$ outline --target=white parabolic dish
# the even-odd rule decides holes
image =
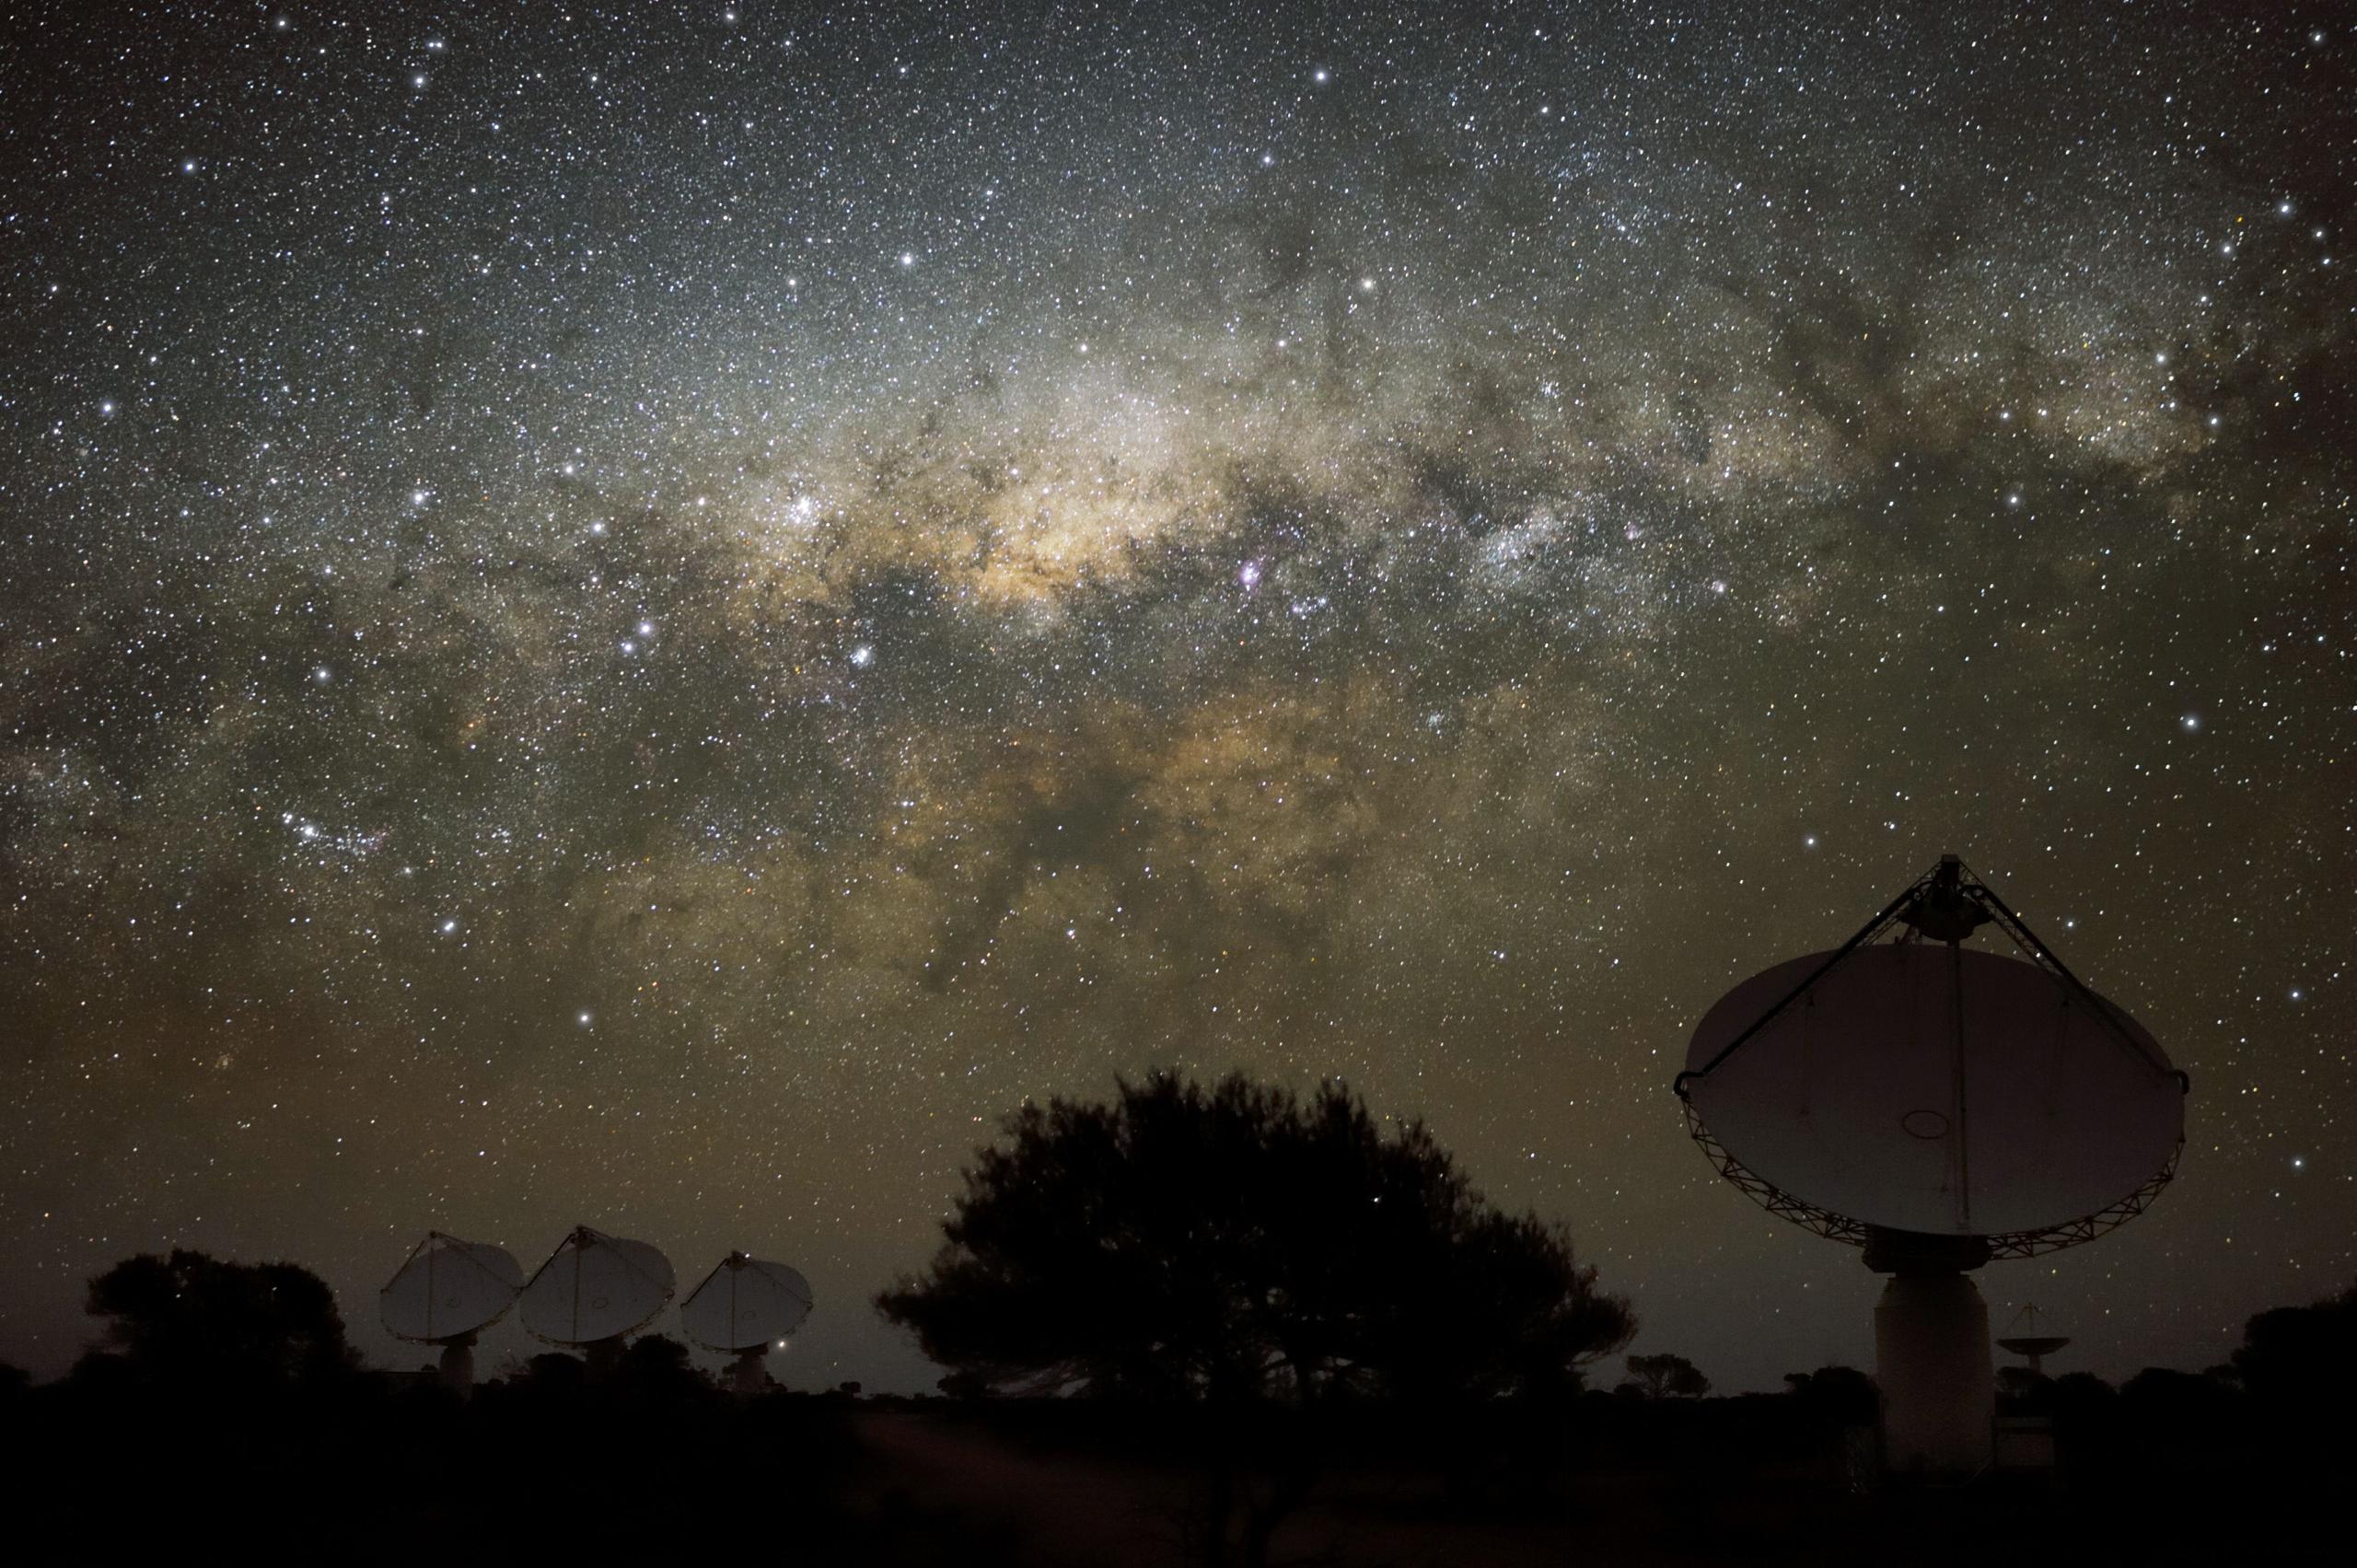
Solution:
[[[1810,1205],[1877,1226],[1933,1235],[1995,1236],[2046,1230],[2096,1214],[2132,1195],[2169,1167],[2183,1135],[2184,1094],[2157,1042],[2120,1009],[2100,1017],[2091,998],[2036,964],[1981,951],[1922,942],[1861,947],[1705,1074],[1701,1070],[1833,956],[1823,952],[1778,964],[1734,988],[1705,1015],[1689,1046],[1690,1105],[1711,1135],[1748,1172]]]
[[[522,1289],[520,1316],[526,1328],[540,1338],[557,1343],[584,1344],[629,1333],[652,1319],[672,1297],[677,1277],[668,1259],[650,1243],[611,1237],[583,1225],[571,1234]]]
[[[390,1282],[380,1292],[380,1317],[385,1328],[398,1338],[429,1343],[445,1342],[475,1332],[497,1321],[511,1308],[524,1279],[515,1257],[503,1249],[433,1232],[412,1254]]]
[[[758,1348],[788,1336],[807,1318],[814,1302],[809,1283],[799,1272],[786,1265],[735,1254],[721,1263],[681,1302],[681,1327],[694,1341],[713,1350],[737,1352]]]

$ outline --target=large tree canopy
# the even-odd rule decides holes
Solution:
[[[1654,1355],[1631,1355],[1626,1364],[1631,1378],[1621,1386],[1651,1398],[1679,1397],[1699,1398],[1710,1392],[1710,1379],[1685,1357],[1666,1353]]]
[[[1561,1227],[1492,1208],[1419,1121],[1383,1127],[1347,1088],[1329,1082],[1306,1100],[1232,1075],[1212,1088],[1156,1074],[1102,1102],[1028,1106],[1007,1120],[1005,1141],[981,1153],[931,1268],[878,1297],[887,1317],[914,1329],[934,1359],[1004,1388],[1086,1390],[1141,1397],[1321,1397],[1346,1392],[1411,1399],[1496,1396],[1576,1388],[1584,1364],[1625,1343],[1634,1326],[1626,1301],[1600,1293]]]
[[[2357,1400],[2357,1285],[2335,1295],[2301,1307],[2277,1307],[2248,1318],[2243,1342],[2232,1354],[2232,1369],[2253,1397],[2279,1411],[2332,1412],[2342,1423]]]
[[[87,1310],[107,1320],[106,1339],[132,1371],[168,1381],[227,1379],[254,1387],[291,1384],[345,1373],[354,1363],[332,1293],[319,1276],[291,1263],[246,1264],[215,1259],[202,1252],[176,1249],[167,1257],[145,1253],[119,1262],[89,1283]]]

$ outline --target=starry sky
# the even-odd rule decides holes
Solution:
[[[598,6],[12,6],[0,32],[0,1358],[54,1374],[86,1340],[81,1282],[122,1255],[175,1245],[307,1262],[330,1278],[371,1358],[416,1364],[376,1328],[374,1292],[428,1226],[509,1246],[529,1268],[577,1221],[660,1243],[691,1282],[734,1247],[802,1267],[819,1307],[778,1369],[789,1385],[923,1388],[935,1374],[865,1299],[930,1253],[962,1161],[1025,1097],[1097,1092],[1151,1065],[1352,1082],[1379,1112],[1423,1115],[1493,1198],[1561,1217],[1645,1322],[1635,1349],[1685,1353],[1726,1388],[1870,1353],[1871,1274],[1718,1181],[1685,1134],[1669,1081],[1702,1011],[1742,975],[1842,938],[1944,851],[1957,851],[2193,1076],[2182,1177],[2145,1218],[2091,1246],[1980,1276],[1998,1323],[2034,1298],[2080,1368],[2220,1361],[2251,1311],[2332,1292],[2357,1273],[2351,1068],[2356,273],[2357,31],[2329,6],[861,6],[634,2]],[[504,1326],[482,1365],[535,1348]]]

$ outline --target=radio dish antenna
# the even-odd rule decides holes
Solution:
[[[2037,1331],[2040,1312],[2035,1304],[2026,1304],[2008,1326],[2005,1335],[1995,1342],[1999,1347],[2026,1359],[2028,1371],[2034,1376],[2043,1376],[2042,1362],[2045,1356],[2058,1352],[2072,1342],[2068,1336],[2040,1334]]]
[[[429,1230],[379,1293],[380,1319],[389,1332],[404,1341],[440,1346],[439,1374],[445,1386],[462,1390],[472,1385],[472,1352],[478,1334],[508,1313],[524,1282],[516,1259],[504,1249]]]
[[[790,1266],[732,1251],[680,1302],[680,1326],[691,1340],[706,1348],[732,1353],[732,1383],[740,1395],[758,1394],[769,1385],[765,1359],[772,1343],[781,1343],[807,1319],[815,1301],[807,1278]]]
[[[610,1236],[585,1225],[571,1232],[521,1289],[521,1318],[526,1329],[547,1342],[585,1348],[593,1365],[604,1365],[618,1356],[624,1338],[652,1320],[672,1297],[677,1278],[668,1259],[650,1243]]]
[[[1999,896],[1950,855],[1899,893],[1840,948],[1784,961],[1734,987],[1701,1020],[1675,1084],[1693,1138],[1724,1178],[1776,1214],[1863,1250],[1869,1269],[1890,1276],[1875,1317],[1887,1451],[1895,1469],[1930,1473],[1974,1473],[1991,1462],[1994,1395],[1986,1307],[1968,1273],[1992,1259],[2026,1257],[2089,1241],[2142,1213],[2174,1177],[2182,1147],[2188,1080],[2140,1023],[2085,986]],[[2013,957],[1962,946],[1990,927],[2011,941]]]

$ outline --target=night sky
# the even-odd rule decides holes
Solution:
[[[2221,1361],[2252,1311],[2329,1294],[2357,1274],[2351,1028],[2357,771],[2355,30],[2339,7],[2176,6],[1501,8],[1485,20],[1346,6],[839,7],[636,2],[602,7],[14,6],[0,29],[0,1358],[55,1374],[84,1342],[83,1281],[130,1252],[182,1245],[318,1268],[372,1359],[417,1364],[376,1328],[375,1291],[429,1226],[508,1246],[531,1268],[575,1221],[661,1244],[690,1283],[733,1247],[802,1267],[819,1307],[778,1372],[793,1386],[928,1387],[935,1374],[865,1300],[932,1250],[962,1161],[1025,1097],[1098,1093],[1153,1064],[1353,1084],[1379,1112],[1422,1113],[1493,1198],[1561,1217],[1644,1320],[1635,1349],[1685,1353],[1725,1388],[1871,1353],[1873,1275],[1720,1182],[1686,1136],[1669,1082],[1701,1012],[1740,976],[1844,936],[1945,851],[1956,851],[2193,1076],[2181,1179],[2143,1219],[2089,1247],[1979,1276],[1999,1325],[2031,1298],[2075,1342],[2056,1370]],[[485,1341],[483,1370],[533,1348],[511,1324]]]

